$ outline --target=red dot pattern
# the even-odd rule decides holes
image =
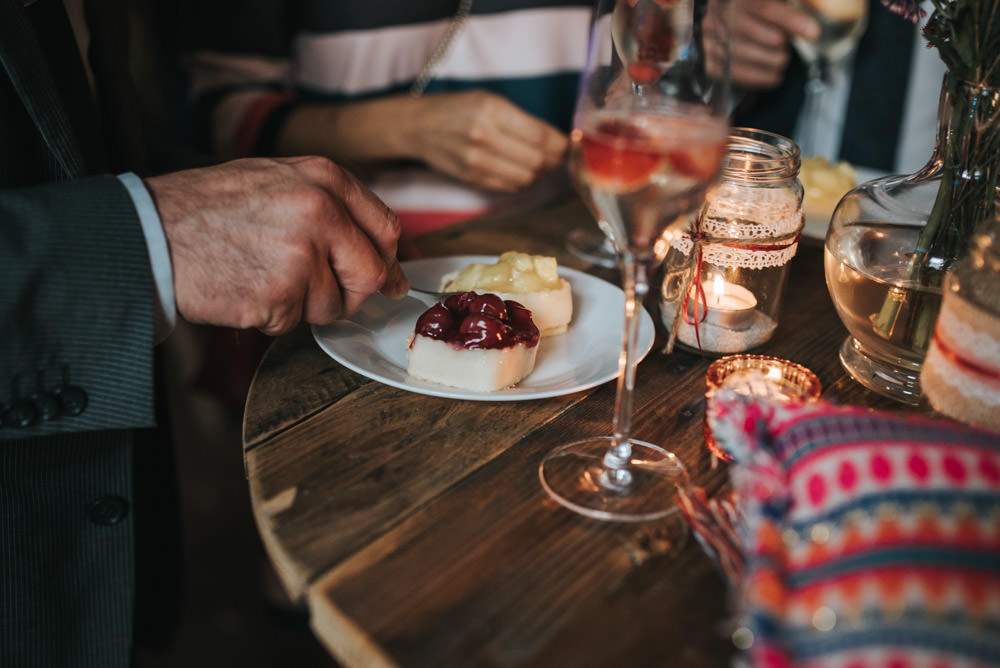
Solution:
[[[814,507],[822,506],[838,494],[853,494],[866,485],[878,488],[905,486],[923,486],[935,482],[960,487],[979,485],[990,488],[1000,487],[1000,456],[989,453],[976,454],[974,458],[965,453],[949,453],[942,456],[933,453],[913,451],[898,459],[894,458],[890,450],[870,453],[855,451],[835,462],[821,461],[812,466],[799,478],[804,487],[800,488],[809,504]]]
[[[984,454],[979,458],[978,465],[979,474],[990,483],[997,484],[1000,480],[1000,468],[995,460]]]
[[[853,490],[858,481],[858,474],[855,466],[849,459],[841,463],[838,476],[841,489],[849,492]]]
[[[921,455],[915,453],[910,456],[907,461],[907,467],[915,479],[920,482],[925,482],[929,479],[930,470],[929,466],[925,458]]]
[[[880,482],[884,483],[889,481],[892,476],[892,465],[889,459],[880,454],[876,454],[871,457],[870,465],[872,476]]]
[[[822,505],[826,497],[826,485],[822,476],[817,473],[811,476],[808,482],[808,493],[810,501],[814,506]]]
[[[964,483],[966,478],[966,472],[964,464],[960,460],[953,456],[945,456],[942,461],[944,473],[949,480],[956,483]]]

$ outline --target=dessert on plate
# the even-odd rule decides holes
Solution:
[[[853,166],[843,160],[833,164],[823,157],[804,157],[801,162],[799,177],[804,189],[803,210],[806,218],[819,219],[828,222],[841,198],[856,185],[857,174]]]
[[[436,383],[476,391],[494,391],[513,386],[531,373],[534,367],[540,334],[529,310],[515,301],[502,299],[494,294],[478,294],[472,291],[465,291],[448,297],[424,311],[417,320],[414,331],[408,339],[408,360],[407,371],[411,376]]]
[[[441,290],[447,292],[476,291],[497,294],[501,299],[515,301],[531,311],[533,319],[543,337],[564,333],[572,318],[573,309],[571,288],[568,281],[559,276],[557,262],[554,257],[535,255],[514,251],[509,251],[500,255],[496,264],[474,263],[457,272],[446,274],[442,279]]]

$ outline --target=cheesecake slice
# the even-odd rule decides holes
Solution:
[[[502,299],[494,294],[478,294],[472,290],[453,295],[424,311],[418,319],[408,342],[408,360],[407,371],[411,376],[435,383],[470,390],[487,392],[512,387],[529,375],[534,368],[540,334],[529,310],[517,302]]]

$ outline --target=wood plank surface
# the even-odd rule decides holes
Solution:
[[[685,538],[678,519],[638,524],[603,523],[579,517],[546,498],[536,474],[541,457],[556,445],[587,435],[609,434],[615,382],[564,397],[524,402],[470,402],[423,396],[369,381],[327,358],[304,328],[276,341],[260,365],[247,402],[243,441],[249,486],[261,537],[289,593],[307,599],[316,635],[342,663],[359,666],[725,666],[733,650],[728,638],[726,586],[715,566],[690,536]],[[674,449],[696,483],[714,495],[727,485],[726,465],[714,465],[703,445],[704,373],[711,360],[690,352],[660,353],[666,335],[656,315],[658,333],[654,349],[638,369],[633,436]],[[796,361],[812,369],[823,383],[825,396],[841,402],[900,410],[844,376],[836,352],[846,333],[833,308],[824,285],[821,242],[804,240],[794,261],[775,338],[757,351]],[[561,263],[616,281],[615,271],[593,269],[567,253],[562,243],[569,228],[593,223],[581,204],[574,200],[515,214],[486,218],[429,235],[416,242],[425,255],[496,253],[512,249],[555,255]]]

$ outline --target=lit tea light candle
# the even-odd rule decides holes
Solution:
[[[783,403],[798,398],[796,393],[789,393],[782,383],[781,370],[772,367],[766,370],[756,369],[736,372],[723,379],[722,387],[733,391],[741,395],[750,397],[769,398]]]
[[[706,409],[703,431],[708,449],[719,459],[730,460],[731,456],[716,443],[709,426],[708,417],[716,393],[723,388],[745,396],[765,398],[782,403],[814,401],[820,399],[821,385],[815,374],[807,368],[784,359],[762,355],[734,355],[718,359],[710,365],[706,373]]]
[[[699,321],[732,330],[744,330],[752,326],[757,299],[751,291],[740,285],[725,281],[720,273],[701,283],[705,298],[704,304],[694,290],[688,301],[688,315],[693,319],[698,315]],[[705,317],[701,320],[703,309]]]

